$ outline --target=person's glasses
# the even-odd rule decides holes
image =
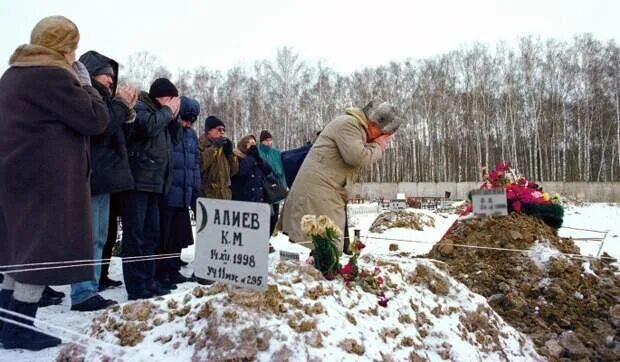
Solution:
[[[216,127],[215,129],[221,133],[224,133],[225,131],[225,127]]]

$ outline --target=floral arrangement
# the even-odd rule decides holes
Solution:
[[[312,238],[314,249],[312,254],[312,258],[313,263],[318,270],[322,272],[326,279],[333,280],[336,276],[340,268],[339,258],[343,253],[339,250],[338,243],[343,232],[333,223],[329,217],[322,215],[317,218],[315,215],[304,215],[301,221],[301,228],[304,233]]]
[[[308,262],[313,265],[321,272],[327,280],[334,280],[338,274],[343,278],[345,286],[348,288],[358,285],[366,292],[374,294],[378,297],[378,304],[386,308],[389,299],[385,295],[384,279],[380,274],[380,269],[376,266],[372,272],[361,269],[358,265],[358,258],[365,246],[357,237],[351,242],[350,249],[352,253],[347,264],[340,266],[339,259],[342,254],[337,245],[342,232],[327,216],[323,215],[317,217],[313,215],[306,215],[302,218],[301,225],[302,231],[312,238],[314,249]]]
[[[540,218],[549,225],[557,229],[562,226],[563,212],[563,208],[559,203],[559,194],[552,197],[548,193],[543,191],[542,187],[520,175],[518,171],[511,167],[510,163],[498,163],[493,171],[487,174],[483,169],[483,180],[482,189],[486,189],[505,188],[509,212],[523,213]],[[466,214],[472,211],[471,206],[465,210]]]

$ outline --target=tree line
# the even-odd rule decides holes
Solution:
[[[620,51],[613,39],[603,43],[589,34],[582,34],[568,42],[531,36],[523,37],[513,47],[502,41],[492,47],[478,43],[426,59],[406,60],[372,68],[366,68],[347,74],[340,74],[321,63],[309,64],[288,46],[279,49],[274,59],[256,61],[252,67],[234,67],[224,72],[203,67],[178,70],[173,74],[154,56],[145,51],[131,55],[122,68],[121,81],[128,81],[146,90],[153,79],[162,76],[171,78],[182,93],[200,100],[203,118],[212,113],[226,121],[228,136],[236,140],[249,133],[257,134],[263,129],[271,130],[277,145],[283,150],[300,147],[347,107],[364,105],[372,98],[388,100],[398,108],[405,122],[395,136],[382,161],[368,168],[362,176],[363,180],[375,182],[456,182],[480,180],[481,165],[492,167],[496,162],[509,162],[529,178],[540,181],[620,181]],[[197,121],[196,128],[200,133],[205,125]]]

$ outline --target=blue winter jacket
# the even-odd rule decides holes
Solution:
[[[170,207],[184,207],[191,206],[197,198],[201,183],[200,175],[199,162],[200,157],[196,132],[190,128],[183,128],[183,133],[182,142],[174,145],[172,161],[173,161],[172,183],[168,192],[162,198],[163,206]]]

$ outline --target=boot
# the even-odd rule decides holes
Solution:
[[[0,291],[0,308],[7,309],[8,309],[9,305],[11,299],[13,294],[13,290],[4,290],[4,289]],[[7,315],[0,311],[0,317],[7,318],[11,317]],[[4,321],[0,320],[0,332],[2,329]]]
[[[4,349],[26,349],[32,351],[38,351],[47,348],[56,346],[62,343],[60,339],[46,334],[42,332],[32,330],[10,323],[5,323],[0,334]],[[21,302],[11,298],[10,304],[8,309],[12,311],[32,318],[36,317],[38,307],[38,303],[29,303]],[[10,316],[11,319],[26,325],[34,326],[33,321],[28,320],[18,317]]]
[[[58,291],[55,290],[48,286],[46,286],[44,290],[43,295],[44,295],[55,298],[61,298],[61,299],[65,297],[65,293]]]
[[[177,271],[170,274],[169,275],[169,281],[170,279],[171,283],[178,284],[185,283],[191,280],[188,278],[181,274],[181,273]]]
[[[95,311],[105,309],[110,306],[118,304],[116,301],[104,298],[97,294],[80,303],[71,306],[71,310],[76,311],[80,311],[84,312]]]
[[[65,295],[65,293],[57,291],[48,286],[46,286],[44,290],[41,298],[38,304],[40,307],[44,307],[61,304]]]
[[[123,283],[120,281],[118,281],[110,279],[106,276],[103,276],[100,278],[98,290],[100,292],[109,288],[111,288],[120,287]]]

